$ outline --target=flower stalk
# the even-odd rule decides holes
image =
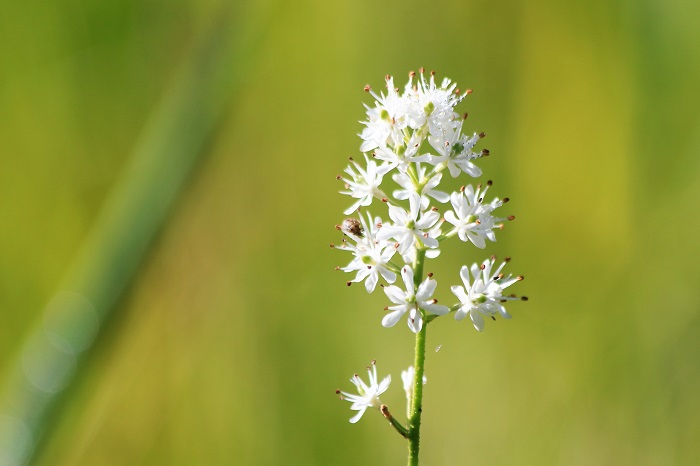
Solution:
[[[375,365],[370,369],[368,386],[356,374],[351,380],[358,390],[358,395],[338,391],[357,413],[350,421],[357,422],[368,407],[378,409],[394,428],[408,443],[408,466],[418,466],[424,389],[427,329],[429,322],[451,313],[458,321],[468,316],[478,332],[484,330],[484,318],[511,318],[503,304],[514,299],[527,299],[504,294],[505,289],[523,279],[502,272],[509,259],[497,266],[495,257],[460,268],[459,275],[463,284],[449,287],[454,297],[447,305],[439,304],[434,295],[438,284],[431,273],[425,274],[425,261],[439,257],[441,241],[454,238],[480,249],[485,248],[487,239],[493,243],[505,220],[513,220],[514,216],[495,216],[494,212],[508,202],[508,198],[484,200],[493,182],[475,186],[467,185],[449,194],[438,189],[444,175],[480,177],[482,173],[473,161],[490,154],[487,149],[473,150],[476,144],[486,136],[483,132],[464,136],[462,129],[466,115],[460,116],[454,109],[471,91],[461,93],[448,78],[438,85],[432,72],[427,80],[421,68],[420,77],[411,72],[403,93],[394,87],[392,76],[386,76],[387,93],[376,94],[369,85],[364,88],[376,99],[374,107],[366,106],[368,119],[360,135],[366,168],[354,160],[345,170],[346,176],[337,176],[345,185],[344,193],[354,200],[343,214],[359,216],[345,219],[337,228],[344,233],[343,243],[334,249],[349,251],[354,256],[349,265],[335,269],[356,274],[348,284],[364,281],[367,292],[372,293],[380,285],[391,304],[385,307],[386,314],[381,321],[385,328],[393,327],[406,316],[407,327],[415,334],[414,364],[401,374],[407,401],[407,427],[398,422],[378,398],[390,384],[389,376],[379,384]],[[388,221],[370,214],[369,209],[377,199],[387,209]],[[381,187],[389,172],[398,189],[392,191]],[[444,223],[450,226],[446,232],[441,231]]]

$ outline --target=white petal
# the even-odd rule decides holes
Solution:
[[[370,273],[365,282],[366,289],[368,293],[372,293],[374,290],[378,281],[378,274],[376,273]]]
[[[414,308],[413,308],[409,315],[408,322],[408,326],[414,333],[418,333],[422,330],[423,321],[421,313]]]
[[[378,270],[386,282],[390,283],[394,283],[396,279],[396,274],[393,272],[389,270],[384,267],[379,267]]]
[[[405,304],[406,298],[406,292],[402,290],[396,285],[392,285],[384,288],[385,293],[392,302],[396,304]]]
[[[402,268],[401,272],[402,278],[406,287],[407,292],[413,297],[414,283],[414,276],[412,268],[407,265]]]
[[[406,311],[398,310],[385,315],[382,321],[382,325],[386,328],[392,327],[399,321],[401,317]]]
[[[366,409],[366,408],[367,407],[363,408],[354,416],[348,421],[353,424],[359,421],[363,415]]]
[[[472,309],[470,313],[470,316],[472,321],[475,328],[480,332],[483,330],[484,326],[484,322],[483,318],[480,313],[476,310]]]

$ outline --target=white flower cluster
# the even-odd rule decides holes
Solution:
[[[505,262],[496,267],[494,258],[462,268],[460,274],[464,286],[452,286],[451,290],[459,302],[449,307],[438,303],[433,297],[437,284],[430,274],[422,279],[423,260],[438,257],[440,241],[453,237],[482,249],[487,241],[496,241],[496,233],[511,216],[497,217],[493,212],[509,200],[496,198],[488,202],[484,199],[492,182],[476,186],[468,185],[450,194],[439,189],[445,169],[455,178],[463,174],[478,178],[482,172],[473,161],[489,154],[488,150],[475,151],[474,147],[484,134],[465,135],[462,131],[466,115],[460,116],[454,109],[471,91],[462,92],[447,78],[438,86],[433,72],[427,80],[422,69],[417,77],[412,71],[402,93],[395,87],[391,76],[386,77],[387,93],[376,94],[369,86],[365,88],[376,100],[373,106],[366,106],[367,116],[361,135],[364,165],[353,160],[338,179],[345,183],[343,194],[353,197],[353,203],[344,211],[345,216],[357,213],[357,218],[348,218],[338,227],[348,238],[335,248],[351,252],[354,257],[348,265],[337,269],[356,274],[348,284],[364,281],[367,292],[372,293],[381,279],[390,285],[383,288],[390,303],[382,322],[383,327],[392,327],[406,314],[410,330],[419,333],[426,321],[454,311],[457,321],[468,315],[477,331],[483,330],[485,316],[495,319],[495,314],[510,318],[503,305],[506,300],[519,299],[513,295],[504,296],[504,290],[522,278],[501,274]],[[367,210],[373,202],[388,205],[388,219],[372,216]],[[390,195],[380,186],[389,173],[395,185]],[[447,207],[442,216],[438,205]],[[400,274],[403,284],[395,284]]]

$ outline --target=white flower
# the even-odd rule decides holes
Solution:
[[[375,107],[365,106],[367,110],[368,121],[360,122],[366,126],[359,136],[364,140],[359,151],[367,152],[380,147],[398,147],[404,145],[404,130],[411,124],[415,125],[416,118],[420,119],[420,110],[414,103],[399,94],[394,86],[392,77],[386,76],[387,95],[383,93],[379,95],[368,89],[376,100]]]
[[[406,395],[407,403],[407,410],[409,413],[410,418],[410,407],[412,403],[413,395],[413,384],[415,376],[415,371],[414,366],[410,365],[405,371],[402,371],[401,376],[404,390]],[[427,378],[424,374],[422,382],[424,386],[427,382]]]
[[[461,133],[462,121],[460,121],[456,127],[444,127],[440,133],[432,134],[428,137],[429,144],[436,150],[439,155],[428,155],[418,159],[422,161],[424,160],[434,165],[440,165],[448,168],[452,177],[457,177],[463,172],[473,177],[479,177],[482,173],[481,169],[471,162],[482,154],[471,151],[482,136],[475,133],[469,139]]]
[[[466,97],[466,93],[460,95],[455,94],[456,84],[451,82],[448,78],[444,78],[440,86],[436,85],[434,74],[432,72],[429,81],[426,81],[425,77],[422,71],[416,87],[413,87],[412,78],[409,82],[411,88],[407,83],[406,90],[406,95],[410,96],[417,101],[421,109],[426,112],[427,120],[431,133],[438,130],[444,126],[451,126],[458,115],[453,108]]]
[[[351,161],[354,166],[349,166],[344,170],[351,178],[342,178],[349,190],[341,192],[359,200],[344,211],[344,215],[349,215],[361,206],[369,206],[375,197],[379,199],[386,197],[384,193],[379,189],[383,176],[386,172],[381,167],[377,167],[376,161],[369,160],[366,155],[365,157],[367,168],[365,171],[356,161]]]
[[[451,289],[460,301],[461,305],[455,315],[455,320],[462,320],[468,313],[474,326],[478,331],[482,331],[484,327],[483,315],[495,319],[494,315],[499,314],[503,317],[509,319],[510,317],[502,303],[509,300],[526,299],[516,297],[515,295],[503,296],[503,291],[512,284],[523,279],[522,276],[512,277],[512,275],[502,276],[501,271],[508,260],[504,261],[496,270],[492,271],[495,261],[495,257],[484,261],[480,266],[475,263],[470,268],[463,266],[459,272],[465,287],[452,285]],[[474,281],[470,282],[470,271]]]
[[[355,257],[346,267],[339,269],[345,272],[358,272],[352,282],[360,282],[365,280],[365,286],[368,293],[372,293],[376,286],[380,274],[388,283],[395,283],[396,275],[390,268],[389,263],[396,251],[394,244],[376,239],[377,226],[381,224],[381,220],[378,216],[372,221],[371,215],[367,213],[367,221],[360,216],[362,228],[361,237],[351,231],[342,230],[349,236],[356,241],[356,245],[345,243],[336,249],[352,251]]]
[[[418,333],[422,329],[423,319],[421,309],[436,315],[443,315],[449,312],[449,307],[436,304],[437,302],[432,296],[438,283],[429,277],[418,286],[418,290],[414,293],[414,274],[412,268],[406,264],[401,271],[401,275],[405,285],[406,291],[394,285],[384,288],[385,293],[394,305],[386,308],[392,311],[383,318],[382,323],[383,327],[393,327],[407,311],[409,313],[408,320],[408,326],[414,333]]]
[[[426,178],[426,170],[424,165],[416,164],[419,183],[418,187],[420,191],[416,190],[416,186],[412,178],[407,173],[399,173],[392,176],[393,180],[404,189],[394,191],[393,195],[396,199],[403,200],[409,199],[410,196],[416,194],[420,195],[421,203],[421,208],[424,210],[428,208],[430,202],[428,196],[429,196],[441,203],[447,202],[450,198],[449,194],[433,189],[438,186],[443,175],[439,172],[430,178]]]
[[[438,240],[424,231],[431,228],[440,218],[439,213],[432,210],[420,213],[420,200],[417,194],[409,197],[410,208],[410,212],[406,212],[403,208],[395,206],[389,206],[389,214],[394,224],[383,225],[377,235],[377,239],[384,239],[395,238],[399,246],[399,252],[403,255],[408,254],[415,243],[415,239],[417,239],[428,248],[437,248],[439,244]]]
[[[386,391],[390,384],[391,380],[390,374],[379,383],[377,383],[377,374],[375,362],[373,361],[371,367],[368,368],[369,385],[365,384],[361,378],[356,374],[349,380],[357,387],[358,395],[342,392],[342,398],[352,403],[350,409],[359,412],[349,420],[352,423],[356,423],[363,415],[367,408],[373,408],[380,409],[381,403],[379,396]]]
[[[507,219],[493,217],[492,212],[503,204],[502,200],[496,198],[488,204],[483,204],[483,199],[491,184],[490,180],[483,189],[480,185],[475,190],[470,184],[461,192],[453,192],[450,199],[454,210],[446,212],[444,218],[455,227],[448,235],[456,232],[461,240],[465,242],[471,241],[478,248],[485,248],[485,238],[495,243],[496,239],[494,228],[499,228],[503,225],[495,223]]]

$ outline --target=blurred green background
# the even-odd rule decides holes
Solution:
[[[191,146],[200,154],[161,229],[73,379],[43,423],[48,431],[34,459],[38,465],[405,465],[405,444],[376,412],[368,412],[358,425],[349,425],[350,409],[334,395],[335,388],[350,389],[349,377],[377,358],[379,374],[391,373],[395,382],[383,398],[395,414],[404,411],[399,372],[411,363],[413,338],[404,325],[382,329],[383,293],[366,294],[362,286],[345,287],[348,277],[332,269],[350,258],[329,248],[348,201],[334,177],[359,150],[365,83],[381,90],[385,73],[402,86],[408,71],[424,66],[475,91],[458,109],[469,113],[465,131],[485,131],[492,156],[480,163],[495,195],[511,197],[507,213],[517,215],[486,252],[454,247],[432,265],[444,300],[460,266],[493,254],[513,256],[510,270],[527,278],[513,290],[531,301],[509,305],[513,320],[492,322],[479,334],[466,322],[439,320],[430,327],[422,453],[425,465],[694,465],[700,463],[700,251],[698,209],[700,198],[700,3],[688,1],[608,1],[334,2],[102,1],[59,0],[52,2],[4,2],[0,23],[0,382],[12,392],[14,368],[50,297],[60,291],[114,192],[125,192],[123,171],[152,148],[148,141],[167,141],[164,153]],[[191,129],[158,136],[159,123],[170,118]],[[121,238],[140,232],[140,223],[101,233]],[[90,259],[112,274],[119,265],[88,253]],[[146,180],[148,200],[162,188],[159,177]],[[199,55],[212,56],[213,73],[198,65]],[[190,98],[194,107],[171,103]]]

